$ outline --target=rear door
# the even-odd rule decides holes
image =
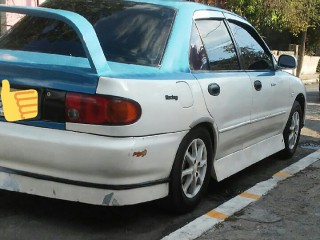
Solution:
[[[198,12],[194,15],[195,25],[194,23],[191,42],[190,57],[190,64],[194,75],[198,80],[201,86],[208,110],[213,118],[219,130],[219,143],[218,150],[216,157],[218,159],[238,151],[242,149],[244,144],[248,141],[248,132],[250,129],[250,117],[252,101],[252,88],[250,79],[245,71],[241,71],[237,53],[225,21],[221,12],[211,11]]]
[[[249,76],[253,87],[253,102],[251,116],[251,126],[249,134],[251,140],[245,147],[273,136],[281,133],[283,127],[286,120],[286,114],[288,102],[288,82],[284,79],[278,76],[275,70],[273,58],[269,50],[263,41],[254,29],[247,24],[230,18],[229,23],[230,28],[240,52],[240,60],[241,58],[243,68]]]

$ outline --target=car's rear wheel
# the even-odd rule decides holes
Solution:
[[[212,142],[208,131],[204,128],[199,127],[191,130],[184,138],[181,143],[177,152],[174,164],[172,169],[168,200],[172,210],[182,213],[192,210],[200,201],[207,188],[209,182],[212,165]]]
[[[283,158],[291,158],[295,152],[299,142],[301,129],[302,127],[302,116],[303,116],[301,107],[299,103],[300,102],[295,101],[292,108],[289,118],[284,131],[283,134],[285,145],[285,149],[280,152],[280,156]]]

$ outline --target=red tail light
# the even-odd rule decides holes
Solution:
[[[69,122],[90,124],[113,125],[126,125],[131,124],[137,121],[141,116],[141,108],[139,104],[133,100],[117,97],[108,96],[90,95],[74,93],[67,93],[66,98],[66,120]]]

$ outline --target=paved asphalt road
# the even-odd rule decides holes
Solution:
[[[153,202],[127,207],[103,207],[43,198],[16,193],[0,191],[0,239],[30,239],[34,240],[69,239],[79,240],[84,239],[140,239],[159,239],[219,205],[259,182],[268,179],[275,173],[314,151],[316,147],[320,145],[319,138],[320,124],[316,121],[320,120],[319,96],[316,85],[307,86],[309,104],[306,127],[303,131],[300,145],[295,156],[289,160],[281,160],[273,156],[268,158],[253,166],[219,183],[211,182],[206,196],[198,208],[191,213],[184,215],[174,215],[162,210]]]
[[[254,203],[236,213],[224,222],[218,224],[212,229],[201,236],[196,240],[246,240],[250,239],[265,240],[286,240],[290,239],[299,240],[319,240],[320,232],[320,206],[319,202],[320,198],[320,159],[310,166],[293,176],[282,181],[266,195]],[[316,152],[315,158],[320,158],[320,152]],[[305,162],[314,161],[309,158],[309,160],[304,159]]]

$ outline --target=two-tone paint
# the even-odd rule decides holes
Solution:
[[[28,87],[94,94],[118,96],[131,99],[139,103],[142,110],[141,118],[134,124],[123,126],[112,126],[36,121],[14,123],[0,122],[0,188],[43,196],[95,204],[110,205],[125,205],[157,199],[167,196],[169,177],[176,153],[182,139],[191,129],[199,125],[205,126],[210,133],[215,150],[212,174],[219,181],[272,154],[284,148],[282,133],[292,105],[296,98],[305,98],[305,92],[300,80],[287,73],[277,70],[271,73],[258,73],[242,71],[232,72],[214,72],[198,73],[190,71],[189,62],[189,49],[192,24],[195,19],[217,17],[237,20],[250,25],[245,20],[224,10],[187,2],[171,1],[141,1],[175,8],[177,12],[171,34],[160,67],[150,67],[111,62],[106,61],[93,28],[89,22],[77,14],[61,10],[35,8],[1,6],[0,11],[14,12],[60,20],[68,24],[75,30],[82,41],[88,59],[37,53],[33,53],[5,50],[0,50],[0,77],[9,79],[14,87]],[[256,79],[270,81],[263,98],[257,101],[252,83]],[[206,90],[208,83],[219,83],[222,91],[219,96],[210,96]],[[264,108],[259,107],[260,101],[265,101]],[[284,87],[290,84],[290,89]],[[268,79],[272,74],[273,80]]]

